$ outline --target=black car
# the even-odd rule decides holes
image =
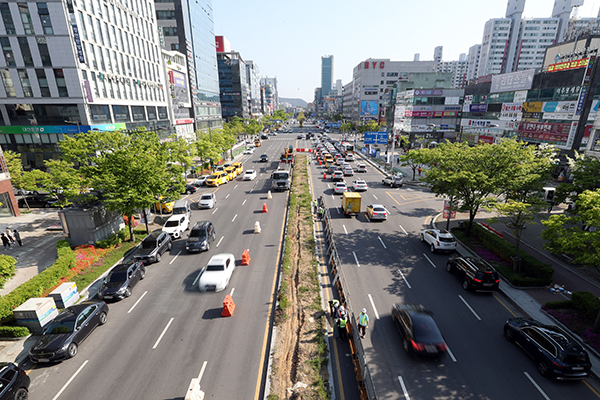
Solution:
[[[591,364],[588,354],[580,344],[556,326],[549,326],[528,318],[509,318],[504,326],[504,335],[506,339],[517,344],[535,360],[538,371],[541,375],[555,378],[559,380],[577,380],[589,378],[591,368]]]
[[[102,302],[86,302],[66,308],[49,324],[41,338],[36,342],[29,352],[30,359],[34,362],[44,362],[59,361],[65,359],[74,357],[78,351],[78,347],[98,325],[102,325],[106,323],[109,309],[106,303]]]
[[[23,369],[10,362],[0,362],[0,400],[28,400],[28,390],[30,382],[30,379]]]
[[[35,208],[48,208],[52,206],[57,200],[53,198],[47,196],[41,195],[35,195],[31,196],[26,196],[28,197],[18,199],[18,207],[21,208],[29,206]]]
[[[401,303],[399,304],[393,304],[391,312],[392,318],[402,337],[402,342],[404,350],[409,354],[434,358],[438,358],[447,352],[447,346],[443,337],[432,316],[432,313],[419,304],[409,303]]]
[[[464,283],[462,285],[464,290],[489,291],[499,290],[500,277],[498,273],[491,265],[481,258],[465,257],[452,257],[448,259],[446,267],[447,272],[451,273],[456,271]]]
[[[113,268],[105,278],[103,283],[99,289],[98,293],[98,297],[103,300],[118,299],[120,300],[131,295],[132,293],[132,288],[141,280],[145,278],[145,269],[142,262],[137,261],[132,263],[124,264],[119,264]]]
[[[182,193],[180,194],[191,194],[196,193],[197,190],[195,186],[188,184],[186,184],[185,189],[186,190]]]
[[[260,162],[268,162],[268,155],[266,154],[261,154],[260,158]]]
[[[191,230],[188,237],[186,241],[186,250],[189,252],[197,252],[210,249],[210,243],[214,241],[216,237],[215,230],[213,224],[209,221],[200,221],[195,224]]]
[[[172,249],[172,239],[170,235],[160,229],[157,229],[144,238],[135,254],[133,255],[134,259],[141,261],[145,264],[156,262],[160,262],[162,254]]]
[[[264,140],[270,139],[268,138],[270,137],[266,134],[261,134],[260,138]]]

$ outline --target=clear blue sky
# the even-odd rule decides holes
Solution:
[[[252,60],[258,65],[262,76],[277,77],[280,97],[301,98],[308,102],[313,101],[315,88],[320,86],[320,66],[321,56],[334,55],[334,81],[340,78],[345,85],[351,80],[353,67],[367,58],[386,58],[395,61],[411,61],[415,53],[420,53],[422,60],[432,60],[435,46],[444,46],[443,57],[446,61],[457,60],[460,53],[467,53],[470,46],[480,43],[485,22],[490,19],[505,17],[507,0],[312,0],[297,1],[281,0],[213,0],[215,34],[224,36],[230,41],[232,50],[240,52],[243,59]],[[527,0],[523,17],[550,17],[554,0]],[[598,15],[600,0],[587,0],[578,11],[579,17],[594,17]]]

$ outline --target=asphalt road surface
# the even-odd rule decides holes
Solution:
[[[191,226],[199,220],[211,220],[215,226],[216,238],[209,251],[196,254],[188,254],[185,249],[185,238],[174,241],[172,250],[164,255],[161,261],[147,266],[146,278],[134,288],[132,296],[119,302],[109,303],[110,310],[107,324],[96,329],[81,345],[76,357],[57,364],[26,364],[31,376],[30,396],[31,400],[120,399],[183,399],[192,378],[200,378],[201,387],[209,399],[255,399],[263,395],[266,347],[284,224],[288,192],[273,193],[272,199],[266,199],[270,186],[270,175],[283,148],[296,142],[296,135],[288,134],[266,139],[254,154],[243,157],[244,169],[256,169],[259,175],[255,181],[242,181],[240,177],[217,188],[203,188],[187,198],[193,203]],[[212,256],[219,253],[233,253],[237,265],[229,285],[224,291],[200,293],[194,284],[200,270]],[[214,209],[199,210],[194,204],[204,192],[216,192],[217,204]],[[222,302],[227,294],[231,294],[236,305],[233,317],[221,318]],[[249,248],[251,260],[249,266],[240,266],[242,252]],[[258,162],[261,153],[267,153],[272,161],[267,163]],[[254,223],[260,221],[262,232],[254,235]],[[261,212],[265,202],[269,213]]]
[[[322,194],[331,215],[336,244],[350,290],[350,300],[356,316],[365,307],[371,320],[363,343],[378,399],[589,399],[598,398],[598,383],[592,379],[586,382],[559,382],[544,378],[537,372],[535,364],[518,346],[504,339],[502,331],[505,320],[519,314],[508,298],[498,293],[474,293],[464,291],[458,278],[445,271],[448,254],[432,254],[426,244],[420,242],[418,235],[443,208],[443,199],[437,198],[427,189],[408,185],[395,189],[382,185],[383,174],[370,167],[366,174],[360,174],[344,179],[348,185],[356,178],[363,178],[369,186],[368,191],[362,193],[362,214],[357,217],[345,217],[340,212],[341,196],[333,194],[331,179],[323,180],[323,168],[313,165],[311,173],[316,195]],[[390,318],[392,303],[410,302],[423,304],[432,311],[450,349],[448,355],[438,361],[411,358],[403,351],[399,333]],[[383,204],[390,213],[386,222],[370,222],[364,212],[367,204]]]

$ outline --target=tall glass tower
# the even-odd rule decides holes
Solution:
[[[333,87],[333,56],[323,56],[321,60],[321,89],[323,97],[328,97],[330,92]]]

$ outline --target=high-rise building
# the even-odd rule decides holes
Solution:
[[[193,103],[193,113],[192,117],[195,121],[195,128],[202,130],[210,128],[217,128],[222,126],[217,63],[215,48],[215,42],[212,0],[155,0],[157,22],[162,32],[161,37],[162,46],[167,50],[180,52],[186,55],[190,90]]]
[[[321,81],[322,97],[328,97],[330,92],[333,87],[333,56],[323,56],[321,59]]]
[[[65,136],[92,130],[106,131],[122,128],[131,129],[142,126],[163,132],[171,132],[173,123],[169,119],[165,77],[153,1],[143,0],[130,3],[128,8],[114,2],[75,2],[68,0],[62,2],[58,1],[21,3],[9,2],[0,3],[2,22],[0,26],[0,41],[4,56],[0,61],[0,143],[2,147],[22,154],[25,167],[41,168],[45,159],[56,158],[60,152],[58,144]]]
[[[277,79],[275,76],[274,78],[262,77],[260,83],[261,87],[263,87],[265,92],[264,103],[264,108],[271,116],[274,111],[278,109],[279,105],[278,91],[277,84]]]
[[[251,99],[248,82],[246,64],[241,56],[239,52],[218,52],[217,59],[219,75],[220,97],[223,118],[228,121],[235,116],[242,118],[249,118],[251,114]]]
[[[478,77],[478,68],[481,50],[481,44],[476,44],[478,45],[471,46],[468,53],[467,58],[468,67],[467,68],[467,75],[466,77],[467,81],[472,81]]]
[[[261,96],[260,75],[260,71],[258,66],[251,60],[247,60],[246,63],[247,72],[248,88],[250,96],[251,106],[251,117],[261,117],[264,113],[262,107]]]

